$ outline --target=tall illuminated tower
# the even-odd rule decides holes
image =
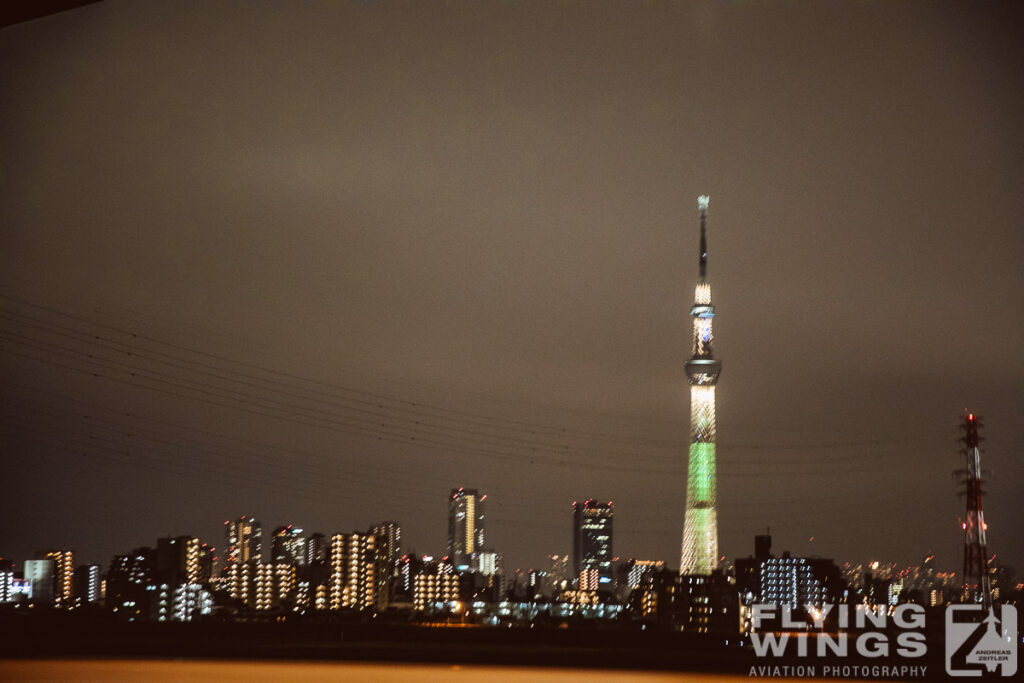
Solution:
[[[978,602],[991,607],[991,587],[987,559],[986,536],[987,528],[982,507],[983,484],[979,444],[983,438],[979,436],[978,429],[983,425],[979,416],[970,413],[964,419],[961,428],[965,433],[961,439],[965,446],[962,451],[966,458],[966,467],[958,473],[962,475],[963,492],[966,500],[966,511],[962,526],[965,534],[964,555],[964,575],[963,598],[970,602]]]
[[[693,341],[692,356],[685,366],[691,390],[691,414],[686,507],[681,556],[681,574],[709,574],[717,567],[718,551],[716,477],[716,447],[715,388],[721,369],[721,362],[713,358],[712,345],[713,338],[712,325],[714,314],[710,285],[707,278],[706,220],[710,197],[703,195],[698,198],[700,225],[699,277],[695,289],[695,301],[691,309],[693,324]]]

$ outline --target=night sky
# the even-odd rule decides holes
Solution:
[[[952,470],[962,466],[956,428],[966,408],[983,416],[990,551],[1024,574],[1024,353],[1024,78],[1020,5],[985,3],[356,2],[319,4],[106,1],[2,29],[0,48],[0,555],[22,562],[41,548],[72,547],[82,562],[99,562],[165,535],[195,534],[221,548],[224,520],[242,515],[331,534],[398,519],[406,550],[444,553],[448,489],[464,485],[487,493],[487,539],[513,570],[571,550],[571,502],[589,497],[615,501],[615,555],[680,562],[690,398],[685,373],[697,262],[699,194],[709,194],[709,270],[717,316],[720,551],[730,558],[751,554],[754,534],[770,526],[776,549],[853,561],[919,562],[931,550],[940,569],[961,571],[963,506]]]

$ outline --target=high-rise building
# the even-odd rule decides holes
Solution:
[[[100,567],[98,564],[80,565],[74,572],[74,596],[76,605],[83,605],[98,602],[101,598],[101,584]]]
[[[254,587],[260,565],[256,560],[247,562],[229,562],[222,573],[223,588],[231,597],[245,605],[250,605],[255,601],[256,591]]]
[[[130,621],[142,618],[147,611],[147,602],[150,598],[150,593],[145,589],[154,583],[156,572],[156,551],[147,547],[133,549],[128,555],[117,555],[111,560],[106,577],[106,592],[104,598],[106,607],[122,618]]]
[[[51,550],[41,554],[39,559],[49,559],[54,561],[53,576],[53,603],[55,607],[67,609],[74,606],[73,591],[73,576],[74,572],[73,557],[73,552],[69,550]]]
[[[559,555],[555,554],[547,557],[546,569],[543,580],[540,587],[543,594],[549,597],[556,597],[560,592],[569,589],[571,586],[570,575],[569,554]]]
[[[307,539],[302,535],[304,530],[291,526],[291,525],[279,527],[273,532],[272,547],[272,564],[290,564],[304,567],[308,560],[307,549]]]
[[[368,533],[377,537],[376,544],[377,553],[387,566],[393,566],[396,560],[400,557],[401,545],[401,528],[397,521],[386,521],[371,527]]]
[[[359,533],[337,534],[331,537],[330,609],[335,610],[342,608],[373,609],[377,598],[377,586],[375,540],[375,536]]]
[[[191,536],[157,538],[156,561],[156,569],[160,581],[168,584],[172,588],[184,584],[196,584],[201,582],[201,567],[200,563],[201,547],[199,539]]]
[[[330,546],[324,534],[316,532],[309,536],[307,543],[307,565],[315,565],[319,563],[326,563],[329,556]]]
[[[275,564],[254,564],[255,610],[266,610],[281,607],[284,602],[291,599],[294,595],[296,584],[296,568],[294,563],[279,563]]]
[[[613,528],[614,506],[612,502],[599,502],[593,499],[589,499],[581,503],[573,501],[574,524],[573,529],[573,561],[574,575],[579,581],[579,590],[594,590],[611,587],[612,575]]]
[[[205,543],[200,543],[198,551],[198,583],[208,583],[214,577],[214,567],[217,560],[215,553],[216,549]]]
[[[397,567],[397,572],[393,595],[396,598],[400,598],[406,601],[411,601],[413,596],[413,588],[414,578],[423,566],[423,562],[418,556],[407,554],[399,558],[396,563]]]
[[[374,536],[377,562],[376,572],[377,586],[377,610],[384,611],[394,598],[398,572],[397,560],[400,556],[401,540],[401,528],[397,521],[386,521],[372,526],[367,533]]]
[[[43,559],[26,560],[24,564],[24,578],[31,584],[31,597],[33,604],[55,605],[55,593],[54,589],[55,579],[55,560],[47,558]]]
[[[15,570],[15,566],[14,562],[0,558],[0,603],[10,602],[14,600],[13,586]]]
[[[451,490],[449,501],[449,530],[447,552],[451,562],[460,570],[468,569],[471,564],[472,555],[485,546],[484,521],[484,503],[486,495],[481,496],[476,489],[461,488]]]
[[[225,522],[227,549],[225,555],[225,561],[227,565],[238,562],[243,563],[253,561],[262,561],[262,531],[260,523],[253,518],[242,516],[237,520]]]
[[[695,290],[695,301],[690,312],[693,323],[693,337],[692,356],[685,366],[691,390],[690,440],[685,518],[682,545],[680,573],[684,575],[709,574],[716,568],[718,560],[715,389],[721,370],[721,362],[714,359],[712,346],[713,340],[712,323],[714,315],[710,285],[707,276],[706,218],[710,199],[703,195],[698,198],[700,225],[699,277]]]

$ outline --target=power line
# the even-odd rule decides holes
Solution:
[[[370,408],[374,407],[437,419],[452,420],[483,427],[524,431],[534,435],[540,433],[557,436],[572,437],[621,443],[635,447],[649,446],[678,449],[681,443],[673,441],[654,440],[608,433],[597,434],[564,428],[559,428],[439,407],[320,381],[240,361],[204,351],[179,345],[121,328],[104,324],[61,311],[57,309],[0,293],[0,297],[65,318],[131,337],[136,342],[143,340],[248,369],[250,374],[206,363],[204,367],[285,387],[300,388],[283,381],[257,377],[251,370],[368,398],[364,399],[341,399],[330,392],[304,387],[300,389],[331,399],[357,401]],[[882,439],[853,440],[842,442],[825,442],[778,444],[724,442],[722,446],[734,450],[798,450],[870,446],[918,440],[930,435],[917,435]],[[132,345],[97,335],[93,337],[124,346]],[[575,449],[607,454],[607,451],[579,446]],[[14,313],[21,318],[53,325],[57,324]],[[409,408],[384,405],[381,401],[398,403]],[[168,354],[160,354],[166,357],[187,360]],[[148,349],[150,353],[162,353]],[[65,326],[57,326],[73,331]]]
[[[69,359],[76,360],[108,369],[198,392],[262,408],[281,411],[293,415],[300,415],[308,420],[338,422],[336,414],[321,408],[299,405],[235,390],[228,396],[222,393],[223,388],[217,385],[178,377],[135,365],[112,360],[57,344],[51,344],[26,335],[5,331],[4,336],[11,341]],[[373,435],[383,431],[401,434],[415,440],[415,435],[446,439],[452,438],[451,430],[461,435],[462,443],[476,449],[481,445],[506,448],[517,444],[531,448],[531,458],[545,453],[556,454],[563,460],[568,457],[586,457],[589,465],[594,465],[591,455],[598,453],[618,459],[623,454],[566,445],[527,441],[467,430],[398,418],[398,422],[369,422],[368,416],[374,419],[396,420],[393,416],[379,416],[371,411],[359,409],[363,417],[344,415],[347,421],[340,423],[351,429],[369,430]],[[661,457],[636,452],[629,454],[631,459],[661,460],[676,463],[677,457]],[[776,466],[781,462],[800,463],[816,463],[822,460],[782,459],[777,457],[763,464]],[[133,358],[146,357],[143,353],[117,350]],[[267,390],[264,386],[251,382],[241,382],[246,386],[260,390]],[[303,400],[313,400],[299,394],[284,392],[288,396]],[[198,370],[201,375],[212,376],[216,379],[226,379],[218,375]],[[172,367],[195,372],[190,368],[171,362]],[[747,460],[746,465],[757,465],[761,462]],[[351,410],[350,406],[340,406],[344,410]],[[188,381],[192,386],[180,384]]]

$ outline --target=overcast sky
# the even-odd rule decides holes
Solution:
[[[124,2],[109,0],[0,30],[0,357],[4,474],[0,479],[0,555],[22,561],[41,548],[70,546],[95,563],[168,534],[195,534],[221,548],[224,520],[242,515],[331,534],[397,518],[407,550],[444,552],[448,489],[474,486],[487,494],[487,540],[514,567],[542,566],[544,556],[571,551],[571,501],[591,496],[616,502],[615,554],[678,563],[684,510],[689,395],[685,373],[698,245],[697,194],[709,194],[709,272],[717,314],[720,549],[729,558],[751,554],[754,534],[770,526],[778,549],[855,561],[917,562],[934,550],[940,568],[961,571],[963,499],[956,497],[957,425],[966,408],[985,416],[989,550],[1023,573],[1024,414],[1024,78],[1018,6],[992,3],[349,2],[319,3]]]

